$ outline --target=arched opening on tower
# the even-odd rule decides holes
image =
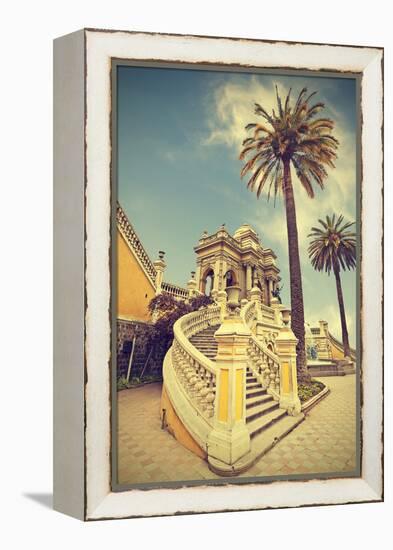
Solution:
[[[201,284],[201,292],[207,296],[210,296],[213,289],[214,283],[214,272],[210,267],[205,273],[202,279]]]
[[[225,281],[225,285],[226,287],[231,286],[235,286],[237,283],[236,277],[234,271],[232,270],[228,270],[226,274],[224,279]]]

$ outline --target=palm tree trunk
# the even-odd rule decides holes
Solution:
[[[298,380],[305,383],[311,379],[307,369],[307,362],[305,346],[304,309],[301,272],[298,241],[295,200],[290,171],[290,160],[286,158],[283,162],[284,171],[283,176],[283,192],[286,211],[290,279],[291,315],[291,327],[298,341],[296,350],[297,352],[297,368]]]
[[[337,295],[338,299],[340,315],[342,333],[342,337],[344,352],[344,357],[350,357],[350,350],[348,333],[345,312],[344,302],[339,269],[335,268],[334,267],[334,271],[336,282]]]

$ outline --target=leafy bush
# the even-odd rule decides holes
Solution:
[[[150,383],[162,381],[162,375],[147,375],[142,378],[136,377],[132,377],[128,383],[126,377],[122,376],[117,379],[117,391],[133,388],[139,386]]]
[[[203,295],[194,297],[187,302],[178,300],[172,296],[167,294],[160,294],[153,298],[149,304],[149,308],[150,312],[158,316],[158,318],[154,325],[154,329],[150,336],[149,344],[153,349],[153,353],[156,358],[163,358],[172,344],[174,335],[173,328],[176,321],[181,317],[193,311],[196,311],[213,303],[211,298]]]
[[[131,387],[129,381],[128,383],[126,377],[122,376],[117,379],[117,389],[118,391],[121,390]]]
[[[322,391],[325,387],[323,383],[315,380],[311,380],[311,383],[305,384],[306,383],[299,384],[298,389],[298,396],[302,404],[307,401]]]

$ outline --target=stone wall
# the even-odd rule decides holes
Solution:
[[[135,344],[135,349],[132,362],[131,373],[131,377],[139,377],[146,363],[149,357],[149,361],[144,375],[160,373],[162,368],[162,359],[159,354],[153,352],[150,354],[149,336],[154,329],[153,324],[136,321],[132,321],[117,319],[117,377],[126,376],[130,357],[132,351],[133,339],[136,335]]]

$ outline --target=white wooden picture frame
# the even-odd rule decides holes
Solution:
[[[54,377],[54,509],[83,520],[91,520],[209,512],[381,501],[383,496],[383,255],[383,49],[367,47],[277,42],[228,38],[173,35],[87,29],[54,40],[54,143],[55,230],[54,238],[55,286]],[[362,354],[361,369],[362,402],[361,407],[361,476],[357,478],[236,484],[174,488],[132,489],[116,493],[111,490],[111,288],[110,269],[111,235],[111,66],[113,59],[190,64],[212,64],[251,68],[275,68],[360,73],[361,77],[361,147],[362,151],[361,186],[362,201],[361,220],[362,241],[361,276]]]

